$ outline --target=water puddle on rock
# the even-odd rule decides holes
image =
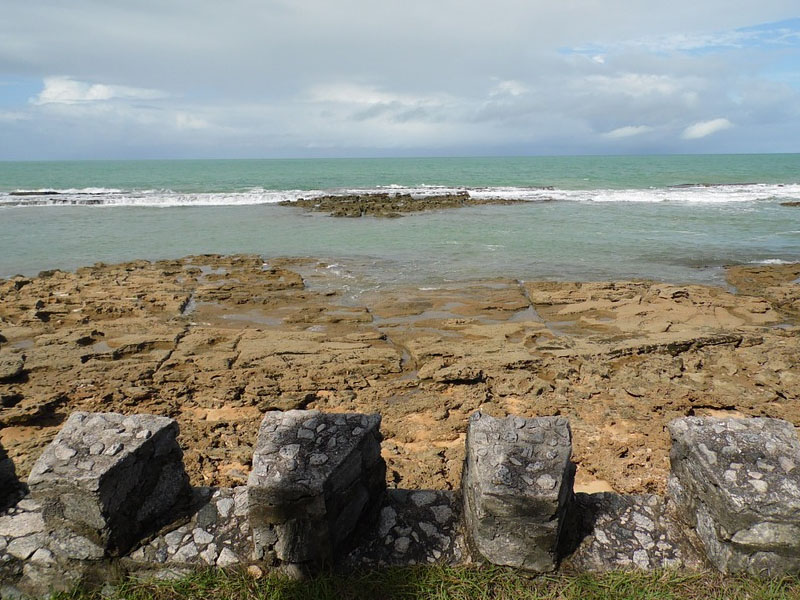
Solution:
[[[532,321],[537,322],[544,322],[544,320],[532,306],[527,308],[516,312],[508,319],[508,322],[528,322]]]
[[[279,326],[283,324],[283,320],[279,318],[266,316],[259,312],[254,310],[245,312],[224,314],[220,316],[224,320],[254,323],[271,326]]]
[[[100,341],[90,346],[93,353],[99,354],[103,354],[113,352],[113,350],[106,341]]]

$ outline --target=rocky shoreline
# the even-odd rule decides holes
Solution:
[[[476,409],[494,415],[565,416],[575,432],[576,490],[661,494],[669,467],[667,422],[679,416],[773,416],[800,425],[800,264],[731,267],[726,274],[735,292],[713,287],[652,282],[523,282],[501,278],[424,288],[398,288],[347,294],[326,263],[308,259],[263,260],[257,256],[209,256],[152,262],[140,261],[0,280],[0,440],[24,481],[36,460],[70,414],[77,411],[163,414],[177,420],[191,484],[234,487],[247,481],[259,422],[265,411],[303,408],[334,412],[381,412],[388,485],[396,488],[449,490],[459,486],[467,419]]]
[[[525,200],[494,198],[473,198],[467,191],[456,193],[418,197],[407,194],[374,193],[343,195],[332,195],[279,202],[283,206],[296,206],[312,212],[322,212],[335,217],[346,217],[355,218],[367,216],[386,218],[397,218],[404,214],[479,205],[507,205],[521,203]]]

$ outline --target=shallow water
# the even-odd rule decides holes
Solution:
[[[339,219],[274,205],[170,208],[158,209],[131,207],[108,209],[89,207],[4,208],[0,212],[0,276],[35,273],[48,268],[72,269],[97,262],[169,258],[205,253],[258,253],[267,258],[281,256],[312,256],[339,263],[344,286],[354,271],[367,278],[365,285],[407,284],[432,285],[443,282],[502,276],[526,280],[539,279],[586,280],[637,278],[722,283],[722,265],[769,261],[800,261],[800,209],[781,206],[776,202],[687,205],[671,203],[622,203],[592,204],[567,202],[473,207],[408,216],[398,219]]]
[[[780,205],[788,200],[800,200],[800,155],[734,155],[730,156],[573,157],[260,161],[164,161],[52,163],[0,163],[0,277],[55,268],[72,269],[93,263],[166,258],[205,253],[259,253],[267,259],[280,256],[315,257],[328,261],[344,293],[394,284],[439,285],[446,282],[495,277],[572,280],[650,278],[673,281],[723,283],[722,265],[800,260],[800,208]],[[525,198],[532,201],[512,206],[479,206],[386,219],[337,219],[274,204],[282,198],[353,189],[424,194],[466,188],[471,195]]]

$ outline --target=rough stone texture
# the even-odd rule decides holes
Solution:
[[[42,506],[36,501],[27,496],[0,518],[0,595],[3,599],[24,596],[44,596],[50,592],[68,590],[80,582],[104,581],[113,576],[113,570],[104,558],[104,549],[85,537],[63,529],[54,531],[49,528],[42,516]]]
[[[122,555],[145,534],[154,531],[176,516],[188,499],[189,487],[182,460],[182,453],[176,439],[178,428],[174,420],[150,415],[126,416],[114,413],[88,413],[78,412],[71,415],[56,438],[35,464],[28,481],[32,497],[41,503],[43,518],[51,529],[71,531],[102,547],[111,555]]]
[[[668,426],[673,442],[671,454],[672,475],[668,484],[669,495],[678,512],[695,530],[710,561],[721,571],[776,575],[800,572],[800,441],[791,423],[775,419],[758,418],[744,420],[688,417],[672,421]]]
[[[464,514],[468,537],[476,552],[490,562],[541,572],[554,570],[557,562],[557,546],[564,517],[573,496],[572,490],[575,468],[571,461],[571,433],[567,419],[559,417],[547,417],[528,419],[513,417],[498,419],[477,412],[470,419],[467,430],[466,455],[463,479]]]
[[[268,412],[261,424],[253,458],[253,466],[248,481],[248,501],[250,522],[253,529],[255,556],[259,559],[314,567],[331,562],[338,553],[349,548],[359,527],[374,517],[385,490],[385,464],[380,452],[380,415],[344,414],[323,414],[317,411]]]
[[[13,462],[8,456],[1,443],[0,446],[0,514],[12,505],[19,499],[21,486],[18,480]]]
[[[417,564],[462,564],[467,556],[461,524],[461,498],[455,492],[426,490],[388,490],[380,511],[377,525],[369,529],[356,548],[342,561],[341,566],[347,569],[380,566],[403,566]]]
[[[247,488],[243,486],[235,488],[195,488],[193,505],[196,509],[188,521],[159,535],[121,561],[124,568],[129,572],[158,574],[175,571],[187,567],[217,567],[222,568],[238,565],[246,565],[251,561],[253,542],[247,515]]]
[[[565,528],[569,538],[564,545],[573,545],[563,550],[572,554],[561,562],[562,568],[579,572],[600,572],[618,569],[638,569],[647,570],[671,568],[700,568],[703,561],[682,532],[679,525],[667,512],[664,498],[656,495],[622,495],[614,493],[603,492],[592,494],[576,493],[572,520]]]

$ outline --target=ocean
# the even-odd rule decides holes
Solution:
[[[800,261],[800,208],[784,204],[800,201],[800,154],[780,155],[604,156],[568,157],[348,159],[28,162],[0,162],[0,278],[50,269],[73,269],[98,262],[169,258],[205,253],[258,253],[265,257],[315,257],[327,262],[345,278],[357,276],[375,287],[398,284],[424,285],[500,276],[521,279],[595,280],[644,278],[677,282],[724,284],[724,265]],[[486,205],[416,214],[396,219],[342,219],[277,205],[278,201],[324,194],[378,191],[428,195],[464,190],[474,197],[526,199],[515,205]]]

